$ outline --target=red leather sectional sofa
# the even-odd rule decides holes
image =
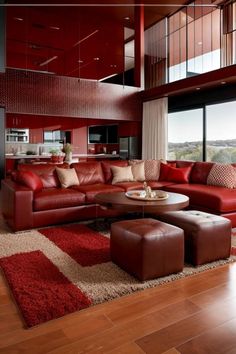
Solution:
[[[75,163],[70,166],[64,165],[58,167],[71,168],[75,168],[80,182],[80,185],[64,189],[60,185],[55,168],[54,164],[40,164],[36,165],[24,164],[19,165],[19,170],[24,171],[32,171],[39,176],[44,188],[38,188],[37,184],[30,188],[18,180],[6,179],[2,181],[2,202],[3,216],[13,231],[18,231],[55,224],[99,217],[111,216],[115,216],[119,213],[113,210],[109,210],[95,205],[94,198],[97,193],[106,192],[110,193],[142,188],[144,182],[125,182],[114,185],[111,184],[112,176],[111,165],[124,166],[128,166],[128,161],[107,161],[105,162],[85,162]],[[220,187],[206,185],[207,177],[211,168],[214,163],[198,162],[176,161],[176,167],[179,168],[191,166],[191,173],[189,179],[189,183],[177,183],[167,180],[149,181],[148,184],[154,189],[162,189],[187,195],[190,199],[190,208],[209,212],[227,217],[232,221],[232,225],[236,227],[236,189],[231,189]]]

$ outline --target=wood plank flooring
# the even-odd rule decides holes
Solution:
[[[39,353],[72,354],[90,353],[95,354],[140,354],[144,353],[181,354],[218,354],[222,353],[236,354],[236,262],[218,268],[157,287],[143,291],[77,312],[49,322],[31,329],[25,329],[21,317],[2,276],[0,276],[0,354],[17,353],[35,354]]]

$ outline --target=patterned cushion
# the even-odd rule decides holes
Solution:
[[[236,170],[232,165],[228,164],[224,164],[216,163],[211,169],[207,179],[207,184],[210,185],[219,186],[229,188],[236,188]]]
[[[145,176],[145,180],[148,181],[158,180],[159,179],[160,169],[160,163],[165,161],[163,160],[149,159],[151,160],[130,160],[129,163],[131,166],[137,163],[143,162],[144,161]]]

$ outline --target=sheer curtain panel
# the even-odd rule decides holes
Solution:
[[[168,111],[168,100],[165,96],[164,98],[154,100],[143,103],[143,118],[142,141],[142,159],[166,159],[167,155],[167,133]]]

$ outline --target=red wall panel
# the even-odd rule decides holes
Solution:
[[[88,153],[87,149],[88,143],[87,130],[87,126],[79,128],[76,129],[73,129],[72,138],[73,152],[75,153],[86,154]]]
[[[0,105],[5,106],[6,112],[13,113],[21,113],[39,115],[74,117],[87,118],[97,118],[119,120],[141,120],[141,104],[138,95],[139,89],[137,88],[86,80],[79,80],[75,78],[64,77],[39,73],[8,69],[5,74],[0,74]]]

